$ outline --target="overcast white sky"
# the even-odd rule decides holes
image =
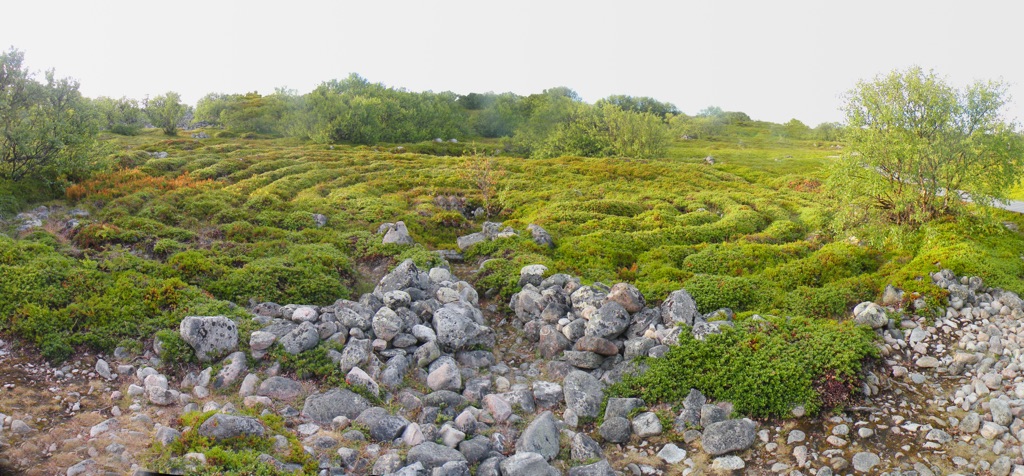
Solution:
[[[5,3],[0,48],[14,47],[26,52],[26,61],[32,70],[56,69],[58,75],[78,78],[85,95],[140,98],[174,90],[192,104],[208,92],[270,92],[281,85],[306,93],[321,82],[356,72],[372,81],[413,90],[534,93],[553,86],[570,86],[589,102],[614,94],[644,95],[673,103],[690,115],[709,105],[746,112],[755,119],[783,122],[795,117],[812,126],[824,121],[840,120],[841,95],[859,80],[915,64],[934,69],[958,86],[977,79],[1003,79],[1017,98],[1009,115],[1024,119],[1024,63],[1022,59],[1024,3],[1013,1],[700,1],[448,1],[155,1],[32,0]]]

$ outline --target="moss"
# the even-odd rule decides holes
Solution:
[[[704,341],[695,340],[689,332],[682,332],[678,346],[673,346],[662,359],[643,359],[649,367],[644,374],[628,376],[609,390],[609,396],[638,396],[649,404],[659,403],[678,404],[685,398],[691,388],[696,388],[714,400],[732,402],[738,412],[755,417],[785,417],[795,405],[803,405],[812,415],[823,407],[819,386],[826,375],[847,385],[856,382],[864,360],[878,354],[873,343],[874,334],[867,328],[826,320],[769,318],[765,320],[750,320],[738,324],[735,329],[725,327],[722,334],[707,336]]]

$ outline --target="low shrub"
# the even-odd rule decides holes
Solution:
[[[659,403],[680,404],[693,387],[715,400],[732,402],[737,412],[755,417],[783,417],[789,415],[793,407],[803,405],[811,415],[825,407],[820,390],[827,379],[839,381],[849,390],[857,380],[865,359],[876,356],[878,351],[873,342],[875,336],[871,329],[846,322],[797,318],[786,319],[770,317],[764,320],[750,320],[738,323],[735,329],[724,327],[721,335],[708,335],[704,341],[695,340],[689,331],[681,333],[678,345],[672,347],[662,359],[643,358],[648,370],[640,375],[627,375],[622,382],[609,388],[608,396],[633,396],[643,398],[648,405]],[[846,400],[829,395],[831,405],[842,405]]]

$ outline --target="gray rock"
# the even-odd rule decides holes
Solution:
[[[250,348],[255,351],[262,351],[268,349],[276,341],[277,337],[275,334],[269,332],[259,331],[254,331],[250,336]]]
[[[83,475],[92,474],[96,466],[96,462],[92,459],[86,459],[68,468],[66,472],[66,476],[76,476]]]
[[[888,319],[887,315],[882,307],[872,302],[864,302],[855,306],[854,313],[854,323],[869,326],[875,329],[879,329],[883,327],[888,323]]]
[[[437,335],[437,342],[442,348],[452,352],[479,345],[489,348],[493,347],[495,339],[494,331],[488,327],[482,325],[483,317],[481,312],[465,303],[457,302],[446,304],[434,312],[432,322]]]
[[[568,363],[577,368],[590,370],[599,368],[606,358],[593,352],[575,351],[565,350],[563,355]]]
[[[644,400],[637,398],[622,398],[614,397],[608,399],[605,408],[604,418],[606,419],[616,417],[628,418],[630,413],[634,410],[645,406]]]
[[[531,234],[533,241],[538,245],[552,248],[555,246],[552,237],[545,229],[538,225],[534,224],[528,224],[527,229]]]
[[[558,454],[560,448],[559,443],[559,432],[553,414],[549,411],[545,411],[534,419],[525,429],[517,442],[516,447],[517,452],[531,452],[540,454],[548,460],[554,459]]]
[[[981,418],[979,414],[974,412],[971,412],[966,414],[960,423],[959,427],[962,432],[969,434],[975,433],[979,431],[981,423]]]
[[[604,398],[604,392],[601,384],[596,378],[589,374],[581,371],[572,371],[564,378],[562,386],[567,408],[573,410],[578,417],[598,417],[601,404]]]
[[[857,452],[852,458],[852,464],[855,470],[861,472],[869,472],[876,466],[881,463],[879,456],[870,452]]]
[[[467,461],[450,461],[445,463],[441,467],[433,469],[432,476],[472,476]]]
[[[249,373],[243,380],[239,390],[239,395],[242,397],[247,397],[255,394],[259,383],[259,378],[257,374],[253,373]]]
[[[729,416],[729,412],[726,410],[716,405],[710,404],[706,404],[701,407],[701,417],[700,422],[701,426],[706,428],[711,424],[727,420]]]
[[[552,325],[546,325],[540,328],[538,348],[542,357],[549,360],[557,357],[571,345],[570,341]]]
[[[989,470],[992,476],[1008,476],[1014,468],[1012,460],[1007,456],[1001,456],[994,461],[990,467]]]
[[[198,429],[198,435],[212,439],[215,441],[221,441],[232,438],[239,437],[260,437],[264,436],[266,430],[258,419],[249,417],[237,416],[218,413],[207,419]]]
[[[220,357],[236,349],[238,344],[238,332],[237,325],[230,319],[224,316],[187,316],[180,322],[179,331],[182,339],[194,349],[197,357],[200,361],[207,362]]]
[[[663,323],[667,326],[678,324],[684,324],[692,326],[699,315],[695,302],[688,292],[684,288],[671,293],[663,302],[660,307]]]
[[[635,434],[642,439],[659,435],[664,431],[659,417],[654,412],[643,412],[632,419],[632,427]]]
[[[398,222],[393,224],[386,224],[383,226],[392,225],[386,231],[382,241],[383,244],[390,244],[411,245],[415,243],[403,221]]]
[[[442,390],[461,391],[462,387],[462,383],[461,374],[456,364],[452,361],[446,361],[428,374],[427,380],[427,384],[433,391]]]
[[[563,390],[561,385],[552,382],[538,381],[533,382],[533,396],[537,407],[550,409],[559,405],[563,399]]]
[[[592,464],[574,467],[569,469],[568,476],[617,476],[617,474],[610,465],[607,460],[602,460]]]
[[[486,459],[492,451],[492,447],[488,438],[482,435],[475,436],[475,438],[461,442],[458,447],[460,452],[466,457],[468,464],[473,465],[479,463]]]
[[[246,372],[248,368],[248,364],[246,356],[244,352],[234,352],[225,359],[222,369],[218,373],[213,382],[213,387],[219,389],[229,387],[239,380]]]
[[[335,312],[335,316],[341,324],[347,328],[356,328],[364,331],[370,329],[372,317],[375,311],[372,311],[361,303],[345,300],[339,300],[334,303]]]
[[[737,419],[714,423],[705,428],[701,438],[704,451],[713,456],[722,455],[734,451],[740,451],[748,448],[752,445],[756,438],[755,430],[756,426],[753,421],[746,419]]]
[[[670,443],[661,448],[663,449],[656,455],[670,465],[678,463],[686,459],[687,455],[686,450],[680,448],[674,444]]]
[[[280,339],[280,343],[286,352],[290,354],[295,355],[315,347],[320,343],[319,333],[315,325],[309,322],[304,322]]]
[[[499,455],[490,457],[485,460],[478,466],[476,476],[501,476],[500,469],[500,464],[506,457]]]
[[[365,389],[367,391],[373,395],[379,397],[380,393],[380,388],[376,381],[364,371],[357,367],[355,367],[350,370],[346,376],[346,383],[351,386]],[[402,358],[404,360],[404,356],[397,356],[391,360]]]
[[[717,471],[728,471],[728,472],[740,470],[745,468],[745,462],[740,457],[732,455],[720,457],[713,459],[710,469]]]
[[[111,380],[113,377],[109,364],[103,359],[98,359],[95,368],[96,372],[102,377],[107,380]]]
[[[584,461],[594,459],[603,458],[603,452],[600,445],[593,439],[585,433],[581,432],[576,432],[570,440],[570,455],[573,460],[580,461]]]
[[[297,398],[302,393],[302,386],[299,382],[284,377],[276,376],[272,376],[263,381],[260,385],[257,391],[257,395],[270,397],[276,400],[291,401]]]
[[[173,428],[161,426],[156,430],[154,441],[165,446],[169,445],[180,439],[182,433]]]
[[[420,272],[411,259],[407,259],[394,268],[393,270],[381,278],[373,293],[380,299],[388,292],[398,290],[405,290],[408,292],[407,288],[412,288],[416,287],[420,284],[419,280]],[[375,313],[377,309],[373,309],[368,317]],[[428,282],[430,277],[424,276]],[[381,301],[379,305],[384,305]]]
[[[991,416],[994,423],[1004,426],[1009,426],[1013,420],[1014,417],[1008,403],[1002,400],[994,399],[989,402]]]
[[[347,374],[352,368],[360,367],[369,361],[372,351],[372,342],[368,339],[359,339],[353,338],[348,342],[343,350],[339,364],[341,371]]]
[[[403,319],[393,310],[387,307],[382,307],[377,312],[372,319],[372,328],[376,337],[385,341],[390,341],[403,330]],[[387,293],[387,295],[394,293],[394,291]]]
[[[409,449],[406,460],[409,465],[418,463],[422,464],[425,469],[430,470],[441,467],[446,463],[452,461],[466,461],[466,457],[458,451],[449,447],[431,442],[424,442]]]
[[[457,245],[460,251],[463,251],[472,246],[476,244],[484,242],[488,240],[487,236],[481,232],[478,232],[467,235],[461,236],[457,238]]]
[[[556,469],[550,466],[544,457],[540,454],[528,452],[520,452],[500,462],[501,476],[560,476],[560,472]]]
[[[405,429],[409,425],[409,421],[400,416],[387,415],[376,420],[373,424],[369,425],[370,438],[374,441],[385,442],[389,443],[400,437]]]
[[[630,320],[629,314],[625,308],[617,302],[609,301],[599,308],[597,312],[593,315],[587,323],[585,330],[585,335],[594,336],[609,339],[613,339],[621,334],[628,328]]]
[[[613,417],[611,418],[606,418],[600,427],[599,432],[601,436],[605,441],[613,443],[624,443],[628,441],[631,435],[631,424],[626,418],[620,417]]]
[[[302,415],[319,423],[326,424],[331,423],[336,416],[344,416],[350,419],[355,419],[370,406],[369,402],[361,396],[347,389],[333,389],[325,393],[316,393],[306,398],[302,411]]]

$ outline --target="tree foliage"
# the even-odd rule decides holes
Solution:
[[[122,135],[137,135],[145,125],[146,117],[137,100],[125,97],[118,99],[106,97],[100,97],[93,100],[92,103],[98,114],[101,128]]]
[[[178,93],[172,91],[162,95],[158,96],[147,101],[145,109],[146,114],[152,124],[157,127],[162,129],[166,135],[176,135],[179,123],[183,120],[188,110],[188,106],[182,103]]]
[[[0,178],[15,180],[34,178],[50,181],[82,175],[90,167],[89,156],[95,143],[96,121],[88,101],[80,95],[78,82],[68,78],[57,78],[52,70],[45,73],[43,82],[37,81],[23,64],[24,53],[12,49],[0,55]]]
[[[978,82],[961,89],[951,86],[935,73],[916,67],[903,71],[896,71],[872,81],[862,81],[846,95],[845,113],[848,126],[844,132],[849,151],[831,170],[829,187],[850,210],[872,209],[881,212],[884,218],[895,223],[919,224],[942,215],[954,214],[963,207],[965,193],[973,202],[985,204],[1004,198],[1009,189],[1018,182],[1022,166],[1022,142],[1015,123],[1004,121],[1001,112],[1008,101],[1006,85],[998,82]]]

